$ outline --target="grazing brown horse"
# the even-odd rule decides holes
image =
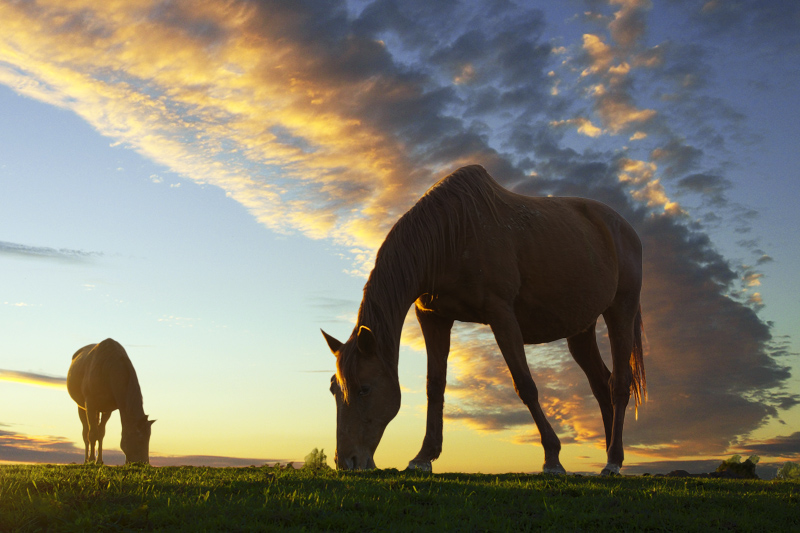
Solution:
[[[337,360],[337,372],[330,382],[337,406],[337,447],[335,459],[338,469],[374,468],[373,456],[387,424],[398,414],[401,396],[397,368],[401,332],[408,308],[416,302],[416,313],[425,341],[428,361],[427,390],[427,427],[421,450],[408,466],[429,471],[442,449],[443,406],[451,328],[455,320],[489,325],[510,371],[516,391],[530,411],[540,433],[545,454],[544,473],[565,473],[559,459],[561,443],[543,414],[523,346],[566,338],[571,355],[584,371],[601,411],[605,431],[608,462],[602,474],[617,474],[624,460],[622,436],[625,411],[632,392],[638,407],[646,393],[641,334],[640,292],[642,280],[642,250],[638,235],[620,215],[600,202],[579,198],[535,198],[515,194],[502,188],[480,165],[462,168],[438,182],[394,225],[376,255],[375,266],[365,286],[355,328],[345,344],[322,331]],[[613,373],[603,363],[595,337],[595,324],[601,314],[606,321],[612,354]]]
[[[156,420],[148,420],[148,416],[144,414],[141,391],[135,370],[123,347],[117,342],[109,338],[98,344],[90,344],[80,349],[73,355],[67,378],[67,388],[71,397],[78,405],[78,412],[83,428],[83,438],[85,445],[85,463],[103,464],[102,449],[106,423],[113,411],[119,409],[122,427],[121,448],[126,457],[126,463],[149,463],[149,442],[151,435],[151,426]],[[98,453],[95,458],[95,445]]]

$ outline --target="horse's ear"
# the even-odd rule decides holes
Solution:
[[[329,347],[334,354],[339,351],[342,346],[342,343],[333,337],[329,335],[321,329],[321,331]]]
[[[366,356],[377,355],[376,341],[373,332],[367,327],[362,325],[359,329],[357,337],[357,346],[360,353]]]

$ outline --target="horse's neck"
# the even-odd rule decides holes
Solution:
[[[382,270],[379,263],[374,270],[365,289],[356,330],[361,326],[365,326],[371,329],[375,335],[381,353],[397,368],[400,340],[403,326],[408,310],[421,293],[419,279],[401,279],[396,276]]]
[[[143,404],[141,391],[136,374],[131,365],[126,390],[122,391],[121,400],[119,403],[119,410],[122,422],[134,422],[144,417]]]

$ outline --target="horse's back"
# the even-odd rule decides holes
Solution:
[[[86,404],[87,400],[97,406],[98,410],[105,412],[113,411],[119,407],[117,400],[118,390],[126,388],[130,378],[132,366],[125,350],[119,343],[109,338],[97,344],[87,345],[79,350],[74,354],[67,378],[67,387],[71,397],[83,408]]]
[[[67,376],[66,385],[71,398],[82,407],[85,405],[85,399],[83,391],[83,383],[89,367],[89,363],[91,358],[89,354],[97,344],[89,344],[79,349],[73,354],[72,359]]]
[[[482,167],[472,166],[460,169],[438,184],[429,193],[446,192],[452,198],[461,193],[460,203],[471,207],[460,211],[469,214],[468,229],[460,233],[467,236],[463,246],[450,257],[449,265],[435,292],[439,302],[421,305],[439,308],[459,320],[488,322],[486,303],[491,298],[511,301],[527,343],[547,342],[576,333],[591,324],[613,301],[623,278],[636,278],[636,273],[623,275],[623,270],[634,270],[637,256],[641,271],[641,245],[634,231],[621,215],[603,203],[591,199],[564,197],[530,197],[508,191],[491,178]]]

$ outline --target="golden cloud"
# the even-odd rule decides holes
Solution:
[[[577,117],[579,118],[557,121],[551,121],[550,124],[554,127],[558,127],[568,125],[577,126],[577,131],[582,134],[594,138],[599,137],[602,133],[601,129],[593,125],[591,121],[584,117]]]
[[[262,223],[277,231],[299,231],[313,238],[331,238],[342,244],[376,247],[386,230],[386,221],[401,213],[425,188],[399,187],[399,181],[430,174],[413,173],[403,155],[407,151],[391,136],[363,122],[353,111],[365,96],[379,92],[389,104],[415,96],[416,87],[406,83],[381,88],[379,79],[341,80],[321,67],[305,44],[271,36],[263,27],[263,16],[247,4],[207,2],[197,6],[178,2],[167,7],[157,2],[44,2],[34,5],[0,3],[0,15],[7,29],[0,38],[0,80],[20,93],[76,112],[101,132],[196,182],[218,186],[248,209]],[[274,13],[268,25],[292,24],[291,13]],[[380,43],[362,43],[362,48],[381,47]],[[353,212],[350,205],[364,206]]]
[[[26,384],[38,386],[62,389],[66,387],[66,378],[45,375],[26,372],[0,369],[0,381],[6,381]]]

